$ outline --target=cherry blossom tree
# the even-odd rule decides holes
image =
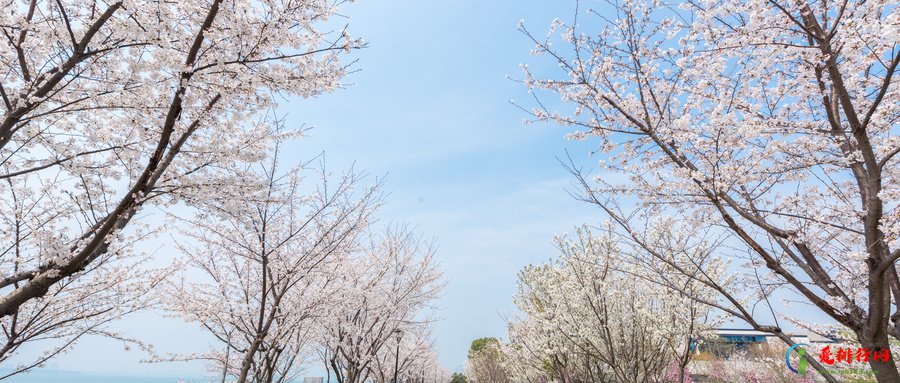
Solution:
[[[122,249],[114,248],[106,256],[125,257],[134,268],[115,267],[102,260],[89,270],[94,277],[87,281],[68,279],[52,286],[48,291],[48,297],[38,300],[13,314],[8,321],[3,322],[0,352],[0,363],[18,362],[0,375],[1,380],[42,365],[50,359],[65,352],[85,336],[101,336],[122,341],[126,349],[133,347],[145,347],[144,343],[138,339],[130,338],[112,329],[108,325],[122,316],[152,307],[157,303],[150,292],[157,288],[167,268],[161,271],[148,266],[148,257],[137,255],[124,256]],[[24,344],[29,344],[31,350],[39,349],[44,351],[32,359],[26,359],[19,351]]]
[[[514,375],[513,381],[536,381],[543,377],[561,382],[662,382],[667,367],[674,362],[684,371],[682,359],[691,339],[698,339],[713,322],[708,307],[698,305],[655,284],[645,283],[634,277],[640,272],[627,260],[631,259],[617,243],[619,239],[611,232],[594,233],[582,227],[574,239],[559,237],[557,241],[561,256],[548,264],[526,267],[519,275],[519,290],[514,301],[524,317],[509,324],[510,344],[505,347],[509,369]],[[678,378],[684,382],[683,372]],[[689,291],[696,290],[687,285]]]
[[[333,310],[324,323],[323,339],[324,349],[321,353],[330,372],[341,383],[361,383],[369,380],[386,381],[393,378],[394,360],[403,375],[407,373],[406,368],[415,364],[416,353],[420,352],[427,339],[427,327],[431,322],[428,309],[443,287],[441,276],[433,261],[433,249],[406,227],[392,227],[381,234],[373,236],[367,250],[359,255],[338,274],[341,286],[331,302]],[[404,355],[396,359],[397,346]]]
[[[318,29],[344,1],[318,0],[85,1],[13,0],[4,3],[0,24],[4,46],[0,54],[0,215],[0,326],[7,331],[7,353],[16,349],[22,342],[52,336],[69,345],[79,334],[103,332],[98,325],[144,305],[144,293],[155,285],[156,277],[131,271],[146,257],[131,252],[129,245],[159,228],[141,224],[143,207],[166,207],[178,203],[196,204],[223,194],[232,195],[245,186],[242,179],[230,178],[221,171],[263,158],[271,144],[289,134],[275,131],[265,115],[282,95],[312,96],[338,88],[346,69],[338,60],[339,53],[362,44],[345,33]]]
[[[656,252],[643,238],[644,222],[657,215],[679,216],[684,230],[707,229],[747,260],[738,287],[756,283],[759,300],[778,288],[802,299],[852,332],[863,347],[876,350],[888,348],[889,338],[900,339],[900,284],[895,263],[900,256],[897,241],[900,232],[896,156],[899,150],[897,68],[900,63],[898,8],[890,1],[853,1],[831,2],[716,0],[673,3],[638,0],[603,4],[587,12],[597,27],[586,30],[581,10],[570,25],[557,21],[546,39],[522,31],[535,42],[535,54],[548,57],[563,70],[562,77],[542,77],[526,67],[524,83],[538,95],[538,106],[531,111],[535,121],[553,122],[572,128],[571,139],[598,139],[604,173],[594,179],[581,178],[588,200],[600,206],[622,228],[623,235],[670,265],[677,265],[670,254]],[[715,281],[719,276],[700,273],[702,266],[683,270],[721,291],[720,301],[756,329],[770,332],[791,343],[778,326],[759,324],[745,308],[745,290],[731,290],[728,281]],[[900,381],[894,360],[870,364],[879,382]],[[556,93],[572,109],[555,111],[539,100],[544,93]]]
[[[505,367],[510,376],[513,381],[527,383],[538,383],[547,382],[549,373],[548,368],[550,365],[544,363],[544,354],[540,348],[541,342],[540,337],[526,337],[530,330],[537,331],[533,321],[524,320],[520,320],[509,324],[508,335],[512,338],[514,331],[518,331],[521,335],[515,342],[511,341],[500,346],[507,362]],[[531,325],[532,327],[528,329],[522,327]],[[538,332],[530,332],[530,334],[535,334]]]
[[[250,171],[246,177],[257,176],[263,186],[257,192],[240,198],[222,199],[204,203],[199,217],[188,221],[187,241],[178,245],[187,256],[188,270],[163,291],[167,310],[200,325],[222,343],[222,348],[196,357],[211,360],[213,369],[221,373],[222,381],[271,383],[291,381],[299,373],[315,347],[316,321],[321,321],[337,278],[335,272],[357,247],[380,201],[379,185],[361,188],[362,177],[351,172],[345,175],[333,186],[323,174],[321,186],[305,194],[303,170],[296,167],[281,175],[277,170],[277,155],[270,162]]]
[[[389,343],[374,361],[373,373],[374,377],[373,381],[379,383],[393,383],[395,365],[398,371],[397,381],[401,382],[422,383],[429,382],[439,377],[442,372],[446,373],[438,360],[437,350],[431,335],[431,328],[426,325],[419,324],[414,326],[409,325],[403,326],[408,332],[402,332],[399,351]]]
[[[510,375],[506,370],[505,355],[503,354],[502,345],[496,338],[480,338],[475,340],[470,348],[465,367],[466,374],[471,381],[478,383],[484,382],[507,383],[512,381]]]

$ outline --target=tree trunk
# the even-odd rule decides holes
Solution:
[[[880,360],[876,361],[875,358],[870,356],[868,363],[874,373],[876,381],[879,383],[900,383],[900,370],[899,372],[892,354],[887,361]],[[886,345],[888,343],[886,337],[885,337],[883,346],[876,345],[875,343],[862,343],[862,346],[870,350],[874,353],[878,350],[888,349]]]
[[[900,374],[897,369],[895,363],[892,359],[887,362],[875,362],[870,359],[870,365],[875,374],[877,382],[882,383],[900,383]]]
[[[235,383],[243,383],[247,382],[248,374],[253,362],[253,359],[259,347],[259,343],[258,338],[251,345],[250,350],[246,353],[242,362],[241,369],[238,377]]]

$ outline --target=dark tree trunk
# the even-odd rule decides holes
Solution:
[[[874,373],[877,383],[900,383],[900,370],[899,372],[892,354],[885,360],[874,357],[876,353],[885,349],[889,350],[887,336],[883,334],[879,341],[871,342],[862,341],[861,345],[872,352],[868,362],[870,367]]]

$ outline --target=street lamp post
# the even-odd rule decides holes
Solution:
[[[397,343],[396,348],[395,366],[393,383],[398,383],[399,354],[400,343],[402,336],[402,331],[399,329],[395,329],[394,331],[396,338]]]

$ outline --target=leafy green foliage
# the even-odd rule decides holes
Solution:
[[[479,338],[472,341],[468,354],[469,358],[473,358],[476,354],[488,348],[499,349],[500,343],[498,339],[491,337],[482,337],[484,338]]]
[[[468,381],[465,375],[460,373],[453,373],[451,377],[451,379],[450,383],[468,383]]]

